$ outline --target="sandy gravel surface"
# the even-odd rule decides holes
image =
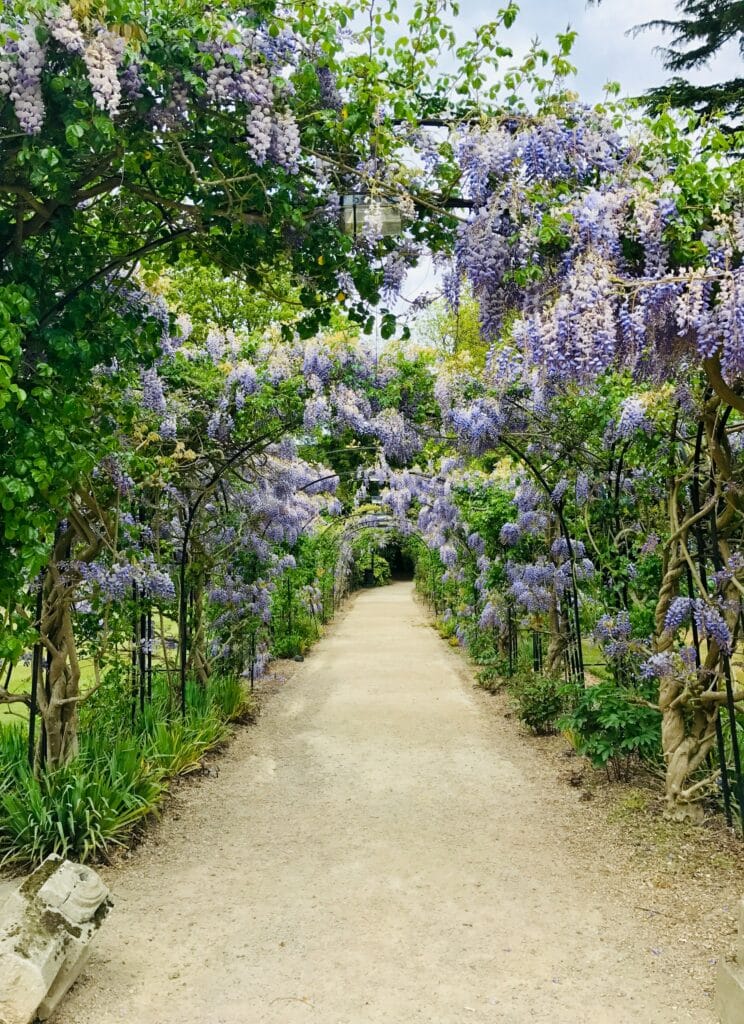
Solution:
[[[653,1024],[714,1024],[709,995],[669,948],[664,919],[637,908],[636,881],[573,827],[585,806],[473,684],[464,662],[431,630],[407,583],[361,594],[304,664],[270,699],[257,727],[240,732],[214,778],[181,789],[165,820],[128,862],[104,872],[117,902],[86,973],[56,1019],[57,1024],[284,1024],[313,1021],[323,1024],[460,1024]]]

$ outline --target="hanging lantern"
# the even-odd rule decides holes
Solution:
[[[356,238],[366,230],[382,236],[397,235],[402,229],[402,217],[399,208],[392,203],[375,198],[363,193],[354,193],[341,196],[341,225],[344,233]]]
[[[372,471],[367,478],[367,487],[368,499],[371,504],[380,505],[382,504],[381,490],[384,483],[386,482],[384,476],[377,471]]]

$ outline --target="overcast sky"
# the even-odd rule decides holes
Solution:
[[[633,37],[626,34],[634,25],[654,19],[676,19],[674,0],[603,0],[600,6],[588,6],[586,0],[518,0],[520,13],[515,23],[504,37],[517,54],[524,52],[535,37],[548,44],[569,25],[579,33],[572,58],[578,69],[576,87],[583,100],[591,102],[602,99],[602,86],[609,80],[620,81],[625,95],[634,95],[669,78],[653,48],[664,43],[664,37],[657,31],[649,31]],[[719,80],[723,77],[733,77],[741,73],[742,62],[735,45],[731,45],[712,67],[689,76],[693,81]],[[462,0],[463,11],[459,19],[463,36],[476,25],[491,19],[500,3],[486,0]]]

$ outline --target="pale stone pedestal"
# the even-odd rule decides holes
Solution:
[[[47,1020],[78,976],[87,958],[91,941],[111,908],[109,892],[95,871],[53,855],[31,874],[0,908],[0,1024],[30,1024],[36,1018]]]
[[[739,902],[739,933],[736,953],[734,959],[721,959],[716,980],[715,1005],[716,1011],[722,1024],[744,1024],[744,898]]]

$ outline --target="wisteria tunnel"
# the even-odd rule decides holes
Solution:
[[[464,10],[456,0],[260,0],[249,7],[235,0],[6,0],[0,25],[0,1024],[174,1024],[456,1022],[584,1024],[742,1024],[744,1013],[744,947],[733,958],[744,856],[744,80],[740,70],[744,17],[739,0],[649,0],[643,5],[534,0]]]

